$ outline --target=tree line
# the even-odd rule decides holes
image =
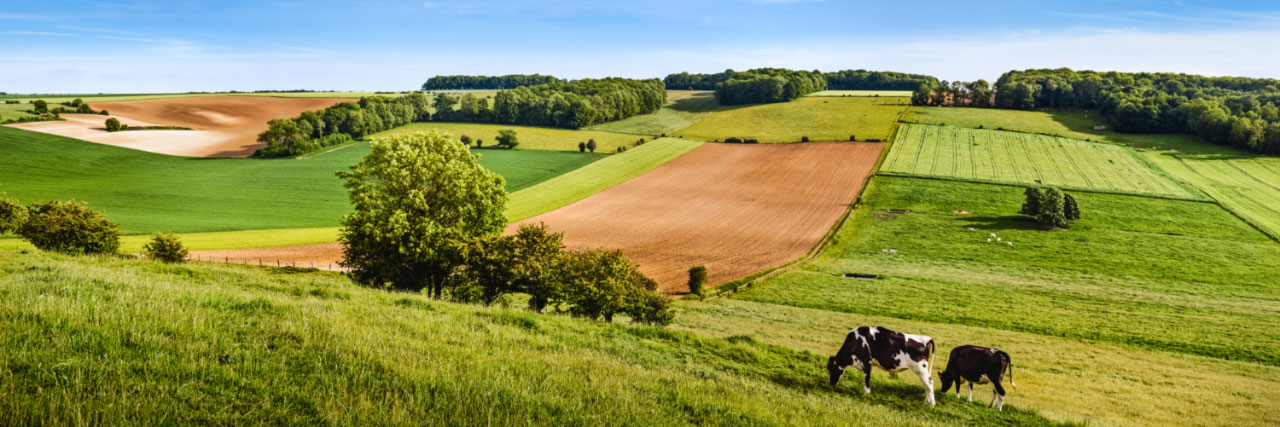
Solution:
[[[739,72],[729,69],[722,73],[706,74],[692,74],[685,72],[669,75],[662,81],[666,87],[674,89],[715,90],[715,96],[718,102],[723,105],[776,102],[785,102],[810,93],[827,89],[827,79],[820,71],[800,71],[776,68],[760,68]]]
[[[828,89],[833,90],[898,90],[907,91],[914,90],[922,85],[936,85],[940,82],[933,76],[886,71],[871,71],[858,69],[823,73],[827,80]]]
[[[444,121],[479,122],[577,128],[655,112],[666,102],[666,92],[662,82],[656,79],[642,80],[607,78],[557,82],[502,91],[496,93],[491,107],[488,99],[468,93],[460,97],[442,93],[431,99],[417,92],[398,97],[373,96],[361,98],[358,102],[343,102],[319,111],[308,111],[295,118],[273,119],[268,122],[268,129],[259,135],[258,141],[267,145],[252,156],[260,158],[292,157],[365,137],[371,134],[415,122],[435,120]]]
[[[990,83],[982,79],[971,82],[956,81],[948,82],[944,80],[922,84],[913,90],[912,101],[913,105],[944,105],[978,107],[992,107],[994,103],[994,91]]]
[[[422,90],[469,89],[505,89],[559,82],[563,81],[555,77],[537,74],[514,74],[498,76],[461,75],[445,75],[430,77],[422,86]]]

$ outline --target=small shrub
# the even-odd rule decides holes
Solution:
[[[808,136],[802,136],[800,143],[801,142],[810,142],[810,140]]]
[[[978,125],[977,129],[984,129],[984,126],[982,125]]]
[[[51,201],[33,204],[28,207],[29,217],[18,231],[19,235],[36,247],[42,250],[73,254],[112,254],[118,250],[120,232],[116,224],[106,219],[100,212],[96,212],[74,202]]]
[[[105,122],[105,127],[108,132],[114,132],[118,131],[123,130],[121,122],[116,118],[112,117],[113,118],[108,118]]]
[[[16,201],[8,199],[0,199],[0,234],[15,234],[27,220],[28,216],[28,209],[20,204]]]
[[[478,148],[482,147],[483,141],[483,139],[479,138],[478,137],[475,141],[476,147]]]
[[[701,296],[703,293],[703,288],[707,281],[707,270],[705,266],[701,265],[695,265],[688,270],[689,279],[687,285],[690,293],[696,295]]]
[[[460,142],[468,146],[472,143],[472,141],[470,137],[466,135],[461,135],[460,138]]]
[[[855,142],[856,141],[856,137],[855,135],[851,135],[849,138],[850,143],[851,142]]]
[[[630,315],[633,322],[637,323],[666,326],[670,324],[674,319],[674,313],[670,306],[670,298],[654,292],[647,292],[639,294],[626,310],[626,314]]]
[[[1033,187],[1029,187],[1024,191],[1025,198],[1020,213],[1024,215],[1036,215],[1040,210],[1041,201],[1043,198],[1043,193],[1039,188]]]
[[[591,153],[595,153],[594,152],[597,147],[597,145],[594,139],[588,139],[586,147]]]
[[[503,148],[512,149],[516,147],[519,143],[516,131],[509,129],[503,129],[499,131],[497,139],[497,146]]]
[[[586,143],[584,142],[579,142],[578,147],[580,153],[585,153],[586,151]]]
[[[759,141],[755,138],[744,138],[742,143],[751,144],[757,144]]]
[[[108,116],[109,114],[110,113],[106,110],[102,110],[97,113],[104,116]]]
[[[1080,219],[1080,211],[1076,199],[1069,194],[1063,194],[1064,200],[1063,212],[1067,221],[1074,221]]]
[[[183,246],[178,236],[171,233],[158,233],[153,236],[153,240],[143,247],[144,251],[148,258],[167,263],[181,263],[188,257],[188,249]]]
[[[742,143],[742,139],[741,139],[737,137],[728,137],[730,138],[726,138],[724,142],[727,143]]]

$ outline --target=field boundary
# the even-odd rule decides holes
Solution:
[[[1257,230],[1274,241],[1280,244],[1280,234],[1274,232],[1256,223],[1221,200],[1208,191],[1202,191],[1207,197],[1211,199],[1212,203],[1216,204],[1251,227]],[[1202,173],[1189,165],[1185,161],[1181,156],[1174,155],[1173,158],[1186,167],[1194,173],[1203,175]]]
[[[943,177],[921,174],[915,174],[904,172],[880,171],[875,175],[883,176],[963,182],[1025,188],[1034,186],[1058,188],[1062,190],[1089,193],[1121,195],[1125,196],[1144,197],[1180,201],[1207,203],[1217,203],[1217,201],[1209,198],[1201,198],[1183,197],[1150,193],[1128,192],[1121,190],[1102,190],[1098,189],[1056,185],[1036,185],[1013,183],[1002,181],[988,180],[972,178]]]

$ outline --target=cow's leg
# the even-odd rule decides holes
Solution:
[[[864,363],[863,374],[864,372],[864,395],[870,395],[870,379],[872,367],[870,363]]]
[[[917,374],[921,381],[926,393],[926,402],[930,405],[936,405],[935,396],[931,374],[926,365],[914,364],[909,367]]]
[[[968,384],[968,402],[972,402],[973,392],[973,383],[971,382],[969,383]]]
[[[995,393],[997,397],[997,403],[996,403],[998,411],[1002,411],[1003,403],[1005,394],[1006,394],[998,378],[993,381],[993,386]]]

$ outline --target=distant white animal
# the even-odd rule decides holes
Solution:
[[[987,238],[987,243],[991,243],[992,241],[992,239],[991,238]]]
[[[975,232],[976,230],[975,228],[971,227],[967,229],[969,230],[967,231],[971,232]]]
[[[1013,242],[1009,241],[1008,243],[1007,241],[1007,246],[1010,247],[1014,246],[1013,245]]]
[[[997,236],[995,233],[991,233],[990,232],[989,237],[994,238],[998,237]]]
[[[1001,238],[996,238],[996,241],[999,242],[1003,239]]]

